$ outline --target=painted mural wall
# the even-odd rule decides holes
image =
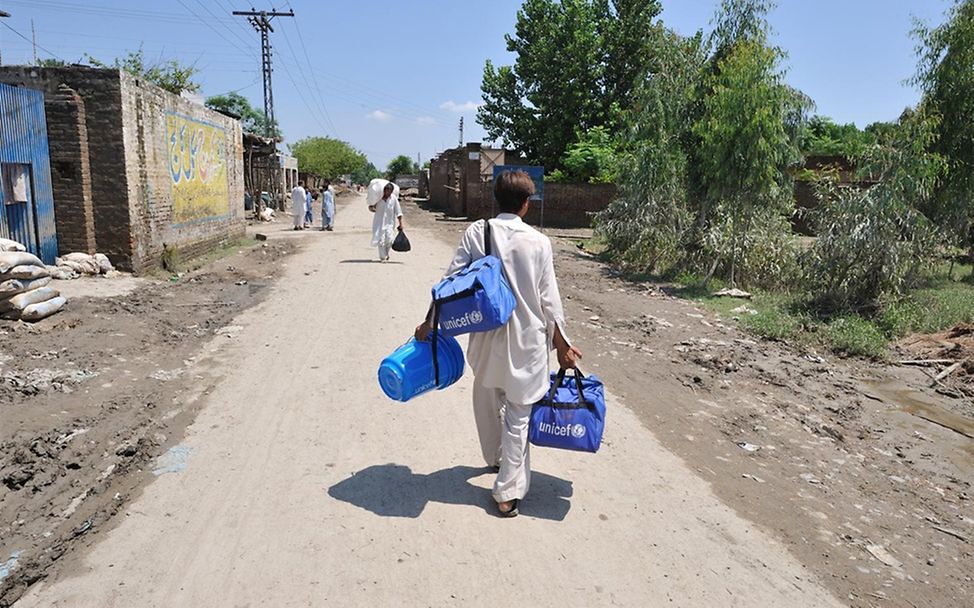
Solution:
[[[122,108],[129,211],[136,272],[157,263],[166,247],[178,247],[181,257],[188,258],[241,236],[245,232],[242,133],[239,121],[210,110],[199,104],[169,93],[123,72],[120,76],[122,87]]]
[[[166,137],[169,153],[169,172],[172,180],[173,198],[173,223],[177,225],[195,221],[226,217],[230,210],[227,161],[226,130],[216,125],[187,116],[171,112],[166,114]]]

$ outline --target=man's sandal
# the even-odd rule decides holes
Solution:
[[[502,510],[500,507],[500,503],[498,503],[498,511],[501,517],[516,517],[520,513],[518,512],[520,499],[514,499],[510,501],[512,504],[508,510]]]

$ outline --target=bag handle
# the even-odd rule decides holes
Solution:
[[[434,300],[432,305],[433,311],[433,317],[432,321],[433,327],[431,338],[432,342],[431,347],[431,351],[433,362],[435,386],[439,389],[440,379],[438,356],[438,341],[440,305]]]
[[[484,247],[486,256],[492,256],[491,235],[491,228],[489,220],[485,218],[484,223],[485,223],[484,236]]]
[[[573,376],[575,380],[578,397],[577,403],[572,406],[576,408],[586,408],[593,405],[586,401],[584,397],[582,380],[586,377],[578,368],[574,368]],[[552,385],[544,401],[545,405],[555,407],[554,398],[558,387],[560,387],[566,375],[566,368],[560,368],[556,377],[556,381]],[[560,404],[561,407],[565,407],[565,404]]]

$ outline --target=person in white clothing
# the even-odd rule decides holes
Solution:
[[[373,220],[373,230],[372,245],[378,247],[379,260],[385,263],[389,258],[389,254],[395,235],[395,231],[397,220],[399,231],[403,230],[403,215],[399,201],[397,188],[393,183],[389,182],[384,185],[382,196],[375,204],[369,206],[369,210],[375,213]]]
[[[307,193],[304,187],[304,181],[299,181],[297,186],[293,188],[291,194],[292,210],[291,210],[294,223],[293,230],[302,230],[304,226],[304,220],[306,211],[307,199]]]
[[[561,368],[574,368],[582,353],[568,342],[564,330],[564,314],[553,266],[552,246],[548,238],[522,221],[534,190],[532,179],[524,171],[509,171],[499,175],[495,181],[494,194],[501,212],[491,223],[492,254],[500,258],[517,303],[511,318],[504,326],[491,331],[470,334],[467,355],[474,374],[473,405],[483,456],[488,465],[499,469],[492,493],[502,517],[517,516],[519,503],[528,491],[530,483],[528,428],[531,406],[544,396],[549,387],[548,353],[554,348]],[[485,221],[478,221],[469,226],[445,275],[450,276],[485,255],[484,239]],[[415,337],[424,341],[432,330],[429,317],[416,328]]]

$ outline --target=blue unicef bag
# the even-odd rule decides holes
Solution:
[[[597,453],[602,439],[606,411],[603,384],[596,376],[585,376],[575,368],[573,376],[566,376],[566,371],[562,369],[551,374],[551,388],[546,396],[532,407],[529,426],[529,441],[536,446]]]
[[[516,305],[516,301],[503,269],[501,260],[491,254],[491,230],[489,221],[485,220],[484,243],[486,255],[455,274],[442,280],[432,288],[433,312],[433,327],[448,335],[454,336],[466,333],[490,331],[504,325],[510,317]]]
[[[439,371],[436,334],[440,331],[451,336],[467,333],[489,331],[500,327],[507,323],[516,305],[516,299],[504,272],[501,260],[491,254],[491,229],[489,220],[485,220],[484,239],[485,257],[476,260],[460,271],[442,280],[432,288],[432,298],[433,356],[435,380],[439,384]]]

